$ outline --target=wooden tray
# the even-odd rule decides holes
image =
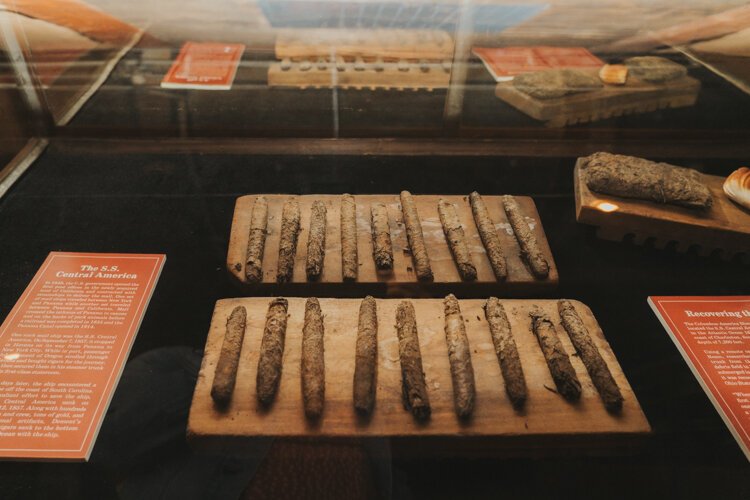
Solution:
[[[275,404],[268,410],[261,410],[256,401],[255,385],[258,356],[269,298],[238,298],[217,301],[213,316],[189,416],[188,435],[192,445],[216,450],[247,447],[251,439],[259,436],[339,438],[390,437],[417,438],[451,438],[453,446],[467,440],[498,445],[508,442],[521,447],[543,447],[564,439],[567,445],[608,445],[618,439],[628,442],[651,431],[650,427],[628,382],[589,308],[580,302],[574,304],[622,391],[624,402],[621,414],[614,415],[607,412],[578,356],[571,356],[571,361],[582,384],[581,400],[575,404],[567,402],[553,390],[555,386],[535,337],[530,330],[529,309],[536,304],[550,315],[567,352],[573,355],[574,349],[560,321],[555,300],[502,300],[511,324],[528,386],[528,399],[523,412],[516,412],[509,401],[482,307],[485,300],[467,299],[459,301],[470,341],[477,392],[475,411],[471,421],[463,423],[455,416],[451,380],[444,329],[443,299],[412,299],[415,306],[421,350],[433,416],[427,423],[420,424],[402,407],[401,378],[395,320],[398,299],[378,299],[378,385],[375,409],[369,421],[360,420],[353,409],[352,396],[355,345],[360,299],[319,299],[325,318],[325,365],[326,369],[325,410],[318,424],[309,424],[304,416],[299,375],[301,338],[305,298],[289,298],[289,313],[282,376]],[[247,326],[232,403],[225,411],[216,410],[210,395],[216,364],[223,340],[228,315],[238,304],[247,308]],[[485,441],[493,437],[500,441]]]
[[[707,211],[703,211],[646,201],[624,198],[596,193],[589,190],[584,179],[583,159],[579,157],[574,172],[576,216],[578,222],[598,227],[597,235],[604,240],[620,241],[632,235],[635,244],[650,242],[658,249],[673,244],[678,252],[684,252],[694,246],[700,255],[707,256],[717,252],[722,258],[730,259],[739,254],[747,254],[750,248],[750,212],[733,203],[723,192],[723,177],[702,174],[703,182],[709,187],[714,199],[713,206]]]
[[[467,196],[414,195],[434,275],[434,282],[426,283],[417,281],[408,247],[398,195],[356,195],[358,236],[359,277],[355,283],[342,282],[340,230],[340,195],[310,195],[298,196],[301,210],[301,227],[292,282],[281,285],[276,285],[276,277],[282,205],[292,195],[265,195],[269,206],[268,232],[263,261],[263,283],[249,284],[245,277],[245,259],[252,208],[257,195],[239,197],[236,203],[227,257],[227,268],[233,280],[251,292],[265,291],[269,294],[304,295],[326,295],[334,291],[338,294],[351,294],[358,297],[368,293],[379,295],[400,296],[428,291],[446,294],[453,292],[489,294],[518,295],[553,288],[558,284],[558,273],[533,200],[528,197],[515,197],[524,213],[550,266],[548,279],[539,280],[532,275],[520,257],[518,244],[507,221],[499,196],[483,196],[484,201],[497,228],[507,259],[508,277],[505,282],[497,283],[475,225]],[[440,197],[455,204],[477,269],[477,281],[462,282],[445,239],[436,206]],[[310,209],[315,200],[325,201],[327,208],[326,252],[322,276],[318,282],[308,282],[305,273],[306,246],[310,220]],[[385,275],[377,271],[372,255],[370,207],[375,201],[386,204],[389,215],[394,255],[394,270]]]
[[[650,112],[659,109],[691,106],[695,103],[700,87],[700,82],[688,76],[662,84],[653,84],[640,81],[631,75],[625,85],[621,86],[606,85],[600,90],[569,95],[553,99],[537,99],[517,90],[511,81],[499,83],[496,87],[496,96],[534,119],[546,122],[548,127],[559,127],[600,120],[621,115]],[[597,75],[598,69],[584,70]]]

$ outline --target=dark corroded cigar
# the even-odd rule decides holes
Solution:
[[[211,393],[212,398],[217,405],[224,406],[230,402],[234,388],[246,324],[246,309],[242,306],[237,306],[232,311],[227,321],[225,333],[219,358],[216,367]]]
[[[514,407],[519,409],[523,407],[527,398],[527,389],[524,375],[516,344],[512,333],[510,324],[503,306],[497,298],[491,296],[485,304],[484,308],[494,346],[505,384],[506,391]]]
[[[548,367],[559,393],[568,400],[573,401],[580,399],[581,386],[570,360],[557,335],[554,325],[547,314],[535,307],[530,313],[532,321],[532,330],[536,337],[546,360]]]
[[[402,390],[403,404],[406,410],[411,411],[415,418],[422,421],[430,417],[431,411],[423,369],[414,309],[411,302],[403,301],[398,304],[396,319],[396,325],[399,342],[399,353],[402,376]]]
[[[305,415],[311,419],[318,419],[323,413],[325,394],[324,336],[323,315],[317,298],[308,298],[306,302],[302,342],[301,365],[301,381]]]
[[[462,280],[471,281],[477,279],[477,272],[475,267],[471,261],[470,253],[466,243],[464,231],[461,225],[454,205],[441,198],[438,203],[438,210],[441,223],[447,241]]]
[[[282,209],[282,214],[278,263],[277,274],[277,283],[290,282],[293,276],[293,271],[297,245],[297,241],[300,228],[300,208],[296,199],[289,199],[285,203]]]
[[[571,302],[567,300],[558,300],[558,308],[562,323],[578,353],[602,399],[607,410],[614,412],[621,410],[623,401],[623,397],[607,365],[596,346],[593,342],[588,331]]]
[[[359,413],[365,415],[370,414],[374,406],[377,386],[377,337],[378,325],[376,300],[368,295],[361,303],[359,311],[359,319],[356,346],[355,365],[353,389],[353,397],[355,410]]]
[[[381,203],[373,203],[371,207],[371,220],[373,248],[373,256],[377,269],[382,270],[392,270],[393,266],[393,252],[390,234],[390,228],[388,214],[386,206]]]
[[[472,192],[469,198],[475,223],[494,273],[498,281],[506,280],[507,276],[507,265],[497,232],[496,228],[480,195],[476,192]]]
[[[518,204],[513,196],[505,195],[503,198],[503,204],[506,215],[521,249],[521,255],[523,259],[527,264],[536,278],[544,278],[548,277],[549,271],[549,264],[539,248],[535,237],[530,229]]]
[[[356,206],[354,197],[349,194],[344,194],[341,199],[340,214],[341,238],[342,266],[342,276],[344,281],[353,281],[357,279],[358,271],[357,227],[356,220]]]
[[[264,251],[267,230],[268,210],[268,203],[264,196],[258,196],[255,201],[252,210],[248,244],[246,255],[246,263],[245,272],[246,278],[249,282],[256,283],[262,281],[262,263]]]
[[[450,294],[444,300],[445,330],[453,387],[455,411],[460,418],[467,418],[473,413],[475,399],[475,383],[469,343],[466,333],[465,324],[460,309],[458,301],[454,295]]]
[[[402,191],[400,195],[404,223],[406,230],[408,242],[411,251],[416,273],[418,279],[424,281],[433,281],[433,275],[429,258],[424,240],[421,224],[416,206],[411,194],[407,191]]]
[[[324,203],[320,201],[315,201],[312,206],[307,246],[306,269],[307,279],[312,281],[319,279],[323,268],[325,253],[327,210]]]
[[[259,402],[264,405],[269,405],[273,400],[277,391],[282,371],[282,361],[284,349],[287,320],[288,301],[283,298],[276,298],[270,302],[266,317],[266,321],[262,338],[256,378],[256,392]]]

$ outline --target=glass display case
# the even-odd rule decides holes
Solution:
[[[2,6],[0,182],[0,308],[6,318],[51,251],[166,255],[166,261],[87,461],[21,460],[5,449],[0,481],[3,498],[490,498],[590,498],[613,497],[748,498],[750,485],[740,426],[731,423],[707,383],[648,306],[650,296],[748,297],[750,278],[750,183],[740,170],[750,154],[750,6],[738,0],[586,1],[162,0],[8,0]],[[17,420],[12,400],[0,403],[0,448]],[[15,357],[3,354],[0,375],[10,381]],[[748,322],[739,322],[742,342],[750,336]],[[736,393],[750,392],[741,372]]]

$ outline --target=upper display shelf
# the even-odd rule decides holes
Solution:
[[[472,140],[554,139],[671,141],[744,141],[750,128],[750,7],[743,1],[696,0],[687,8],[675,0],[650,2],[551,0],[545,2],[465,1],[247,0],[198,1],[13,0],[0,13],[5,56],[2,68],[2,89],[24,94],[32,115],[45,117],[49,135],[95,138],[159,137],[192,138],[410,138]]]

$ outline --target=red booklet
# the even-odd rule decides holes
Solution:
[[[161,87],[165,88],[184,89],[226,90],[231,88],[245,46],[241,44],[207,43],[186,42],[183,46],[178,56],[161,82]]]
[[[673,340],[711,401],[725,422],[746,456],[750,461],[750,296],[695,297],[649,297],[648,302]]]
[[[481,59],[496,81],[507,81],[519,74],[557,68],[578,68],[599,67],[606,64],[583,47],[555,47],[540,46],[536,47],[516,47],[488,48],[476,47],[472,49],[473,53]]]
[[[92,448],[164,263],[165,255],[75,253],[51,252],[0,328],[0,458],[10,458],[81,461],[89,458]]]

